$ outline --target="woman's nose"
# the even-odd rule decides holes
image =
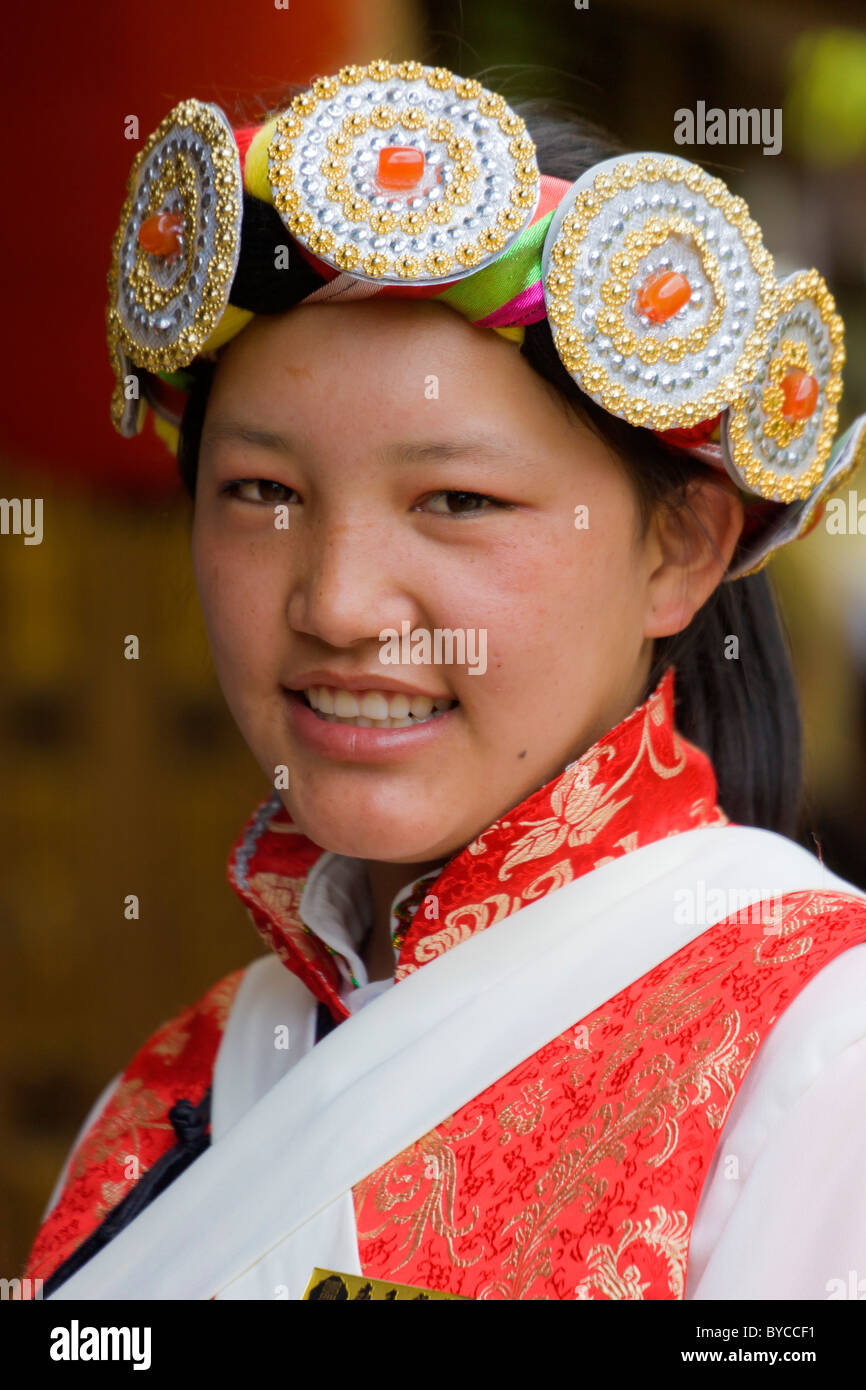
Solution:
[[[302,543],[302,553],[296,554],[286,616],[292,629],[316,637],[334,647],[347,647],[364,640],[377,640],[382,628],[398,626],[402,620],[413,616],[399,568],[395,563],[394,542],[375,523],[358,520],[344,520],[316,528]]]

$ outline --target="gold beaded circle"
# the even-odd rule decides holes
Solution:
[[[766,353],[752,382],[746,383],[729,410],[722,429],[727,468],[735,480],[762,497],[787,503],[809,497],[822,479],[838,423],[837,406],[842,394],[841,370],[845,360],[844,329],[832,295],[820,274],[815,269],[795,274],[778,285],[775,320],[770,329]],[[782,414],[783,399],[782,380],[792,367],[807,372],[818,381],[818,401],[814,413],[806,419],[792,420]]]
[[[635,425],[661,430],[693,426],[720,413],[752,377],[771,323],[776,284],[772,259],[744,202],[698,166],[671,156],[633,155],[608,160],[579,179],[550,224],[543,257],[545,302],[559,356],[580,387],[605,409]],[[636,293],[648,275],[678,259],[685,262],[696,282],[686,304],[666,322],[654,323],[640,313]],[[693,309],[700,320],[685,327]]]
[[[269,180],[274,204],[291,234],[321,259],[362,279],[430,284],[442,279],[457,280],[495,259],[529,222],[539,199],[540,181],[534,146],[523,121],[510,110],[502,97],[442,68],[429,68],[417,62],[377,62],[343,69],[333,78],[319,79],[278,117],[268,150]],[[389,145],[410,146],[425,154],[420,184],[405,191],[380,187],[374,168],[378,151]]]
[[[133,160],[125,203],[113,241],[108,283],[107,329],[109,346],[117,369],[119,352],[150,372],[173,371],[192,362],[216,327],[225,311],[238,260],[243,202],[239,152],[230,125],[219,107],[189,99],[177,105],[151,134]],[[138,233],[144,220],[166,210],[183,216],[180,250],[172,258],[151,255],[139,244]]]

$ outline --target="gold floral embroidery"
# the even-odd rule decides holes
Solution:
[[[204,1003],[206,1012],[211,1015],[217,1028],[222,1032],[225,1030],[230,1012],[245,972],[243,968],[231,973],[215,985],[206,995]]]
[[[177,1024],[169,1027],[160,1039],[152,1044],[151,1050],[155,1056],[162,1057],[167,1064],[176,1061],[190,1037],[189,1031],[180,1026],[181,1019]]]
[[[739,1017],[732,1013],[723,1019],[725,1035],[708,1059],[708,1064],[694,1081],[697,1092],[691,1104],[706,1104],[705,1115],[711,1127],[719,1129],[723,1126],[736,1092],[736,1085],[747,1069],[760,1042],[760,1035],[753,1030],[741,1039],[746,1054],[741,1055],[737,1036]],[[717,1104],[709,1104],[714,1083],[722,1093],[722,1101]],[[660,1156],[652,1162],[658,1164],[665,1160]],[[702,1039],[699,1045],[706,1046],[708,1040]]]
[[[713,1083],[723,1091],[723,1103],[707,1108],[707,1120],[716,1128],[722,1124],[735,1092],[732,1077],[744,1072],[760,1039],[753,1032],[738,1042],[739,1016],[733,1010],[721,1020],[722,1036],[714,1045],[706,1036],[695,1045],[699,1055],[675,1075],[673,1058],[661,1051],[648,1061],[626,1087],[616,1086],[616,1100],[604,1102],[560,1143],[558,1155],[535,1183],[537,1198],[503,1226],[503,1234],[512,1229],[512,1248],[502,1264],[509,1270],[503,1281],[494,1281],[479,1298],[497,1292],[504,1297],[522,1299],[537,1277],[550,1278],[552,1242],[557,1234],[557,1219],[576,1203],[587,1213],[595,1208],[607,1192],[608,1180],[598,1173],[606,1159],[620,1164],[626,1156],[628,1137],[646,1128],[650,1138],[662,1133],[661,1149],[643,1160],[648,1167],[658,1168],[675,1150],[679,1135],[678,1118],[688,1106],[707,1102]],[[602,1087],[648,1032],[658,1037],[675,1031],[701,1014],[714,1001],[682,989],[683,979],[695,966],[658,990],[640,1009],[637,1027],[624,1039],[603,1072]]]
[[[814,943],[811,935],[800,935],[788,952],[774,950],[776,940],[781,941],[802,932],[805,924],[816,917],[843,910],[844,904],[817,891],[800,896],[805,900],[797,903],[785,913],[777,927],[766,928],[766,935],[753,946],[753,959],[756,964],[770,965],[779,964],[796,959],[809,951]]]
[[[537,822],[521,821],[517,824],[527,830],[515,840],[498,869],[498,879],[504,883],[519,865],[553,855],[564,843],[572,848],[593,842],[612,818],[631,801],[631,794],[619,796],[645,758],[657,776],[668,781],[687,766],[687,744],[674,733],[672,744],[675,760],[669,767],[660,760],[652,741],[651,727],[665,729],[665,704],[660,694],[650,699],[644,711],[640,743],[631,764],[616,781],[608,785],[603,775],[604,765],[617,755],[614,745],[596,746],[564,771],[555,784],[549,798],[551,816]],[[511,900],[506,894],[495,894],[478,903],[463,905],[447,915],[444,927],[414,943],[411,962],[403,964],[399,978],[536,899],[574,880],[574,868],[569,858],[561,859]],[[504,820],[487,829],[466,848],[475,856],[487,853],[486,836],[512,826],[510,821]],[[638,831],[630,831],[618,842],[625,854],[639,846]],[[607,863],[613,856],[603,856],[597,863]]]
[[[542,1079],[526,1084],[522,1089],[522,1100],[514,1101],[502,1108],[496,1115],[497,1121],[503,1129],[503,1133],[499,1140],[500,1145],[508,1144],[512,1132],[523,1135],[530,1133],[539,1124],[544,1112],[543,1100],[551,1093],[544,1088]]]
[[[536,1279],[551,1278],[553,1244],[563,1213],[576,1206],[588,1214],[599,1205],[609,1186],[601,1170],[605,1161],[624,1162],[629,1138],[643,1130],[656,1149],[642,1158],[647,1168],[659,1169],[677,1149],[680,1116],[691,1106],[702,1106],[708,1125],[720,1129],[741,1078],[760,1040],[754,1031],[741,1037],[739,1015],[732,1010],[713,1022],[714,1035],[697,1038],[688,1061],[678,1067],[664,1050],[650,1056],[625,1084],[620,1071],[648,1037],[661,1039],[690,1026],[719,1002],[713,986],[729,967],[721,965],[707,978],[708,957],[693,962],[652,993],[636,1010],[634,1025],[611,1053],[597,1086],[602,1091],[613,1082],[614,1100],[606,1099],[560,1143],[557,1156],[535,1183],[536,1198],[501,1227],[511,1246],[502,1261],[504,1278],[487,1283],[476,1297],[525,1298]],[[375,1209],[390,1214],[375,1230],[358,1233],[363,1237],[379,1235],[391,1222],[410,1225],[405,1265],[417,1249],[428,1224],[446,1239],[451,1263],[461,1268],[476,1262],[481,1252],[459,1255],[454,1243],[466,1237],[476,1225],[478,1208],[463,1228],[453,1223],[457,1170],[452,1146],[477,1129],[477,1122],[463,1134],[441,1135],[435,1130],[368,1179],[355,1192],[360,1199],[377,1182]],[[674,1219],[629,1226],[617,1252],[598,1246],[593,1276],[598,1286],[618,1290],[611,1297],[641,1297],[643,1287],[632,1269],[619,1273],[618,1260],[626,1245],[640,1238],[668,1249],[671,1286],[676,1291],[686,1255],[677,1245],[681,1214]],[[540,1077],[522,1086],[522,1100],[503,1107],[495,1116],[504,1133],[498,1142],[508,1142],[512,1134],[528,1134],[540,1123],[548,1090]],[[549,1073],[574,1060],[570,1051],[549,1063]],[[400,1174],[399,1168],[417,1169],[422,1163],[424,1176]],[[687,983],[697,969],[704,973],[699,987]],[[591,1033],[607,1021],[601,1017],[592,1021]],[[576,1085],[582,1082],[577,1065],[571,1074]],[[580,1039],[589,1057],[588,1036]],[[410,1209],[397,1216],[400,1205]]]
[[[688,810],[688,821],[694,822],[696,826],[716,828],[731,824],[730,819],[718,805],[710,810],[705,799],[699,797],[690,803]]]
[[[710,942],[697,944],[697,953],[658,984],[632,1001],[629,1025],[621,1035],[605,1040],[612,1021],[608,1012],[575,1025],[559,1038],[560,1055],[547,1056],[541,1071],[514,1083],[520,1097],[489,1116],[500,1127],[499,1145],[541,1127],[555,1072],[566,1067],[575,1096],[585,1103],[595,1090],[596,1102],[563,1137],[538,1174],[528,1201],[483,1237],[496,1252],[497,1273],[474,1292],[476,1298],[529,1298],[537,1280],[551,1281],[556,1238],[569,1240],[608,1209],[601,1202],[615,1199],[615,1186],[626,1174],[622,1164],[638,1165],[638,1176],[662,1169],[676,1153],[686,1112],[695,1112],[714,1133],[722,1129],[739,1085],[755,1055],[762,1033],[756,1026],[745,1032],[738,1009],[722,1009],[729,974],[749,964],[765,973],[812,950],[811,919],[841,908],[830,895],[803,893],[788,908],[778,934],[785,948],[780,952],[772,936],[734,941],[732,954],[723,933],[718,950]],[[379,1236],[392,1221],[410,1224],[408,1261],[424,1237],[447,1231],[448,1260],[458,1268],[478,1261],[477,1245],[466,1247],[465,1236],[478,1230],[478,1208],[463,1228],[454,1223],[458,1181],[465,1184],[462,1207],[466,1210],[477,1174],[454,1163],[459,1134],[441,1135],[443,1125],[367,1181],[379,1182],[376,1207],[389,1217],[369,1235]],[[652,1217],[640,1219],[640,1209],[616,1227],[623,1238],[594,1245],[585,1259],[586,1276],[576,1288],[575,1297],[642,1298],[649,1284],[637,1261],[622,1267],[627,1248],[641,1242],[665,1256],[670,1296],[683,1297],[690,1225],[687,1212],[655,1205]],[[448,1164],[418,1178],[419,1155],[439,1152],[447,1144]],[[461,1164],[472,1150],[462,1149]],[[498,1142],[488,1131],[487,1143]]]
[[[582,1023],[574,1025],[562,1039],[568,1043],[568,1052],[552,1062],[549,1069],[552,1075],[562,1065],[571,1066],[568,1083],[575,1091],[585,1084],[585,1073],[583,1069],[590,1061],[592,1053],[591,1040],[592,1036],[597,1030],[610,1023],[610,1014],[601,1014],[591,1020],[589,1024]],[[584,1062],[575,1066],[575,1052]]]
[[[409,1245],[408,1254],[393,1269],[399,1269],[411,1259],[425,1235],[429,1223],[432,1232],[445,1240],[453,1264],[462,1268],[472,1266],[484,1253],[483,1243],[472,1258],[458,1256],[454,1248],[454,1240],[469,1236],[480,1214],[477,1206],[471,1207],[471,1219],[462,1227],[457,1226],[454,1219],[457,1167],[452,1146],[474,1134],[481,1123],[480,1114],[471,1128],[445,1137],[436,1130],[431,1131],[362,1181],[354,1189],[356,1212],[360,1212],[367,1195],[373,1187],[374,1210],[390,1213],[376,1229],[358,1231],[359,1238],[377,1237],[389,1225],[409,1225],[405,1243]],[[398,1208],[412,1202],[425,1184],[429,1184],[420,1204],[407,1212],[398,1214]],[[421,1175],[413,1177],[410,1171],[422,1165]],[[409,1175],[400,1175],[399,1168],[410,1169]]]
[[[413,961],[420,965],[514,913],[527,903],[541,897],[573,880],[573,871],[569,860],[563,860],[548,869],[524,889],[522,894],[513,897],[508,894],[493,894],[480,903],[455,908],[445,917],[445,925],[437,932],[423,937],[415,946]]]
[[[188,1026],[197,1015],[210,1016],[218,1030],[224,1031],[233,1002],[245,971],[241,969],[231,973],[215,984],[197,1005],[187,1009],[155,1034],[149,1048],[154,1055],[160,1057],[168,1064],[175,1062],[183,1051],[191,1036]]]
[[[615,846],[621,850],[623,855],[631,852],[639,847],[639,834],[636,830],[624,836],[615,842]],[[614,862],[615,859],[623,856],[607,855],[595,860],[592,868],[598,868],[607,863]]]
[[[550,797],[551,817],[539,822],[520,822],[531,827],[528,832],[516,841],[505,857],[499,871],[499,878],[504,882],[518,864],[554,853],[564,842],[573,847],[591,843],[617,812],[631,801],[631,794],[619,797],[645,757],[657,776],[666,780],[678,775],[687,763],[687,752],[682,740],[675,735],[672,742],[676,760],[670,767],[661,762],[654,748],[650,728],[664,726],[665,712],[662,698],[651,698],[644,713],[640,744],[632,763],[616,781],[608,785],[603,775],[605,764],[615,757],[616,750],[612,744],[595,746],[569,767],[558,781]]]
[[[636,1242],[640,1242],[661,1253],[667,1265],[669,1290],[674,1298],[680,1299],[684,1292],[689,1239],[689,1222],[686,1212],[668,1213],[663,1206],[651,1207],[655,1222],[650,1217],[638,1222],[627,1219],[621,1225],[622,1237],[616,1248],[608,1244],[593,1246],[586,1261],[591,1275],[575,1286],[574,1295],[577,1300],[589,1300],[594,1290],[610,1300],[642,1300],[650,1281],[642,1282],[639,1267],[633,1263],[620,1272],[619,1263],[624,1251]]]
[[[523,890],[522,897],[523,902],[529,902],[542,897],[573,881],[574,877],[573,869],[569,860],[564,859],[547,869]]]
[[[305,879],[298,877],[291,877],[272,872],[258,872],[249,879],[249,891],[257,896],[266,911],[282,923],[289,924],[295,920]]]
[[[306,878],[302,876],[297,877],[262,871],[249,876],[248,891],[269,920],[270,929],[266,937],[271,948],[290,969],[293,965],[292,947],[320,971],[337,972],[327,948],[306,926],[299,915],[299,905]],[[259,929],[254,915],[248,906],[254,926]]]
[[[519,864],[554,853],[565,842],[572,846],[589,843],[630,798],[614,801],[604,783],[595,783],[601,754],[594,754],[589,763],[575,763],[560,780],[550,799],[553,816],[540,822],[520,822],[531,827],[526,834],[517,839],[503,859],[498,876],[504,882]],[[613,748],[603,750],[608,757],[613,756]]]
[[[477,931],[482,930],[506,917],[520,905],[519,899],[514,899],[514,907],[509,894],[494,894],[483,902],[469,907],[460,907],[453,910],[445,917],[445,924],[438,932],[425,936],[418,942],[414,955],[416,962],[422,963],[442,954],[453,946],[469,938]]]
[[[73,1162],[73,1176],[80,1178],[88,1167],[117,1157],[125,1162],[129,1156],[137,1156],[140,1149],[139,1130],[144,1129],[172,1129],[165,1118],[166,1110],[165,1103],[155,1091],[145,1088],[140,1077],[120,1083],[110,1102],[106,1114],[93,1134],[85,1137],[76,1152]],[[127,1134],[131,1136],[135,1154],[116,1155],[116,1146]]]
[[[477,856],[487,852],[488,847],[485,842],[485,837],[497,831],[501,828],[508,828],[509,822],[505,821],[499,823],[495,823],[484,831],[471,842],[467,846],[468,852],[475,856]]]
[[[636,1052],[647,1036],[658,1038],[667,1036],[701,1017],[717,998],[706,994],[707,987],[725,973],[726,967],[722,967],[709,977],[705,977],[696,988],[690,989],[684,984],[697,970],[710,963],[709,958],[702,958],[676,973],[638,1007],[635,1012],[633,1025],[612,1051],[599,1080],[599,1090],[603,1090],[612,1073],[622,1066],[627,1059]]]

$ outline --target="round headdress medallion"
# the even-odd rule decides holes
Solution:
[[[475,81],[415,62],[379,62],[343,68],[336,76],[319,78],[277,118],[268,153],[269,178],[274,203],[290,233],[322,261],[357,278],[379,282],[424,285],[460,279],[491,263],[531,220],[539,199],[540,181],[534,147],[523,122],[500,97]]]

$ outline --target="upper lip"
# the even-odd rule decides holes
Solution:
[[[283,684],[287,689],[299,691],[319,686],[323,686],[350,691],[388,690],[409,695],[426,696],[431,699],[453,699],[453,696],[439,692],[430,692],[379,673],[355,675],[351,676],[323,670],[313,670],[304,673]]]

